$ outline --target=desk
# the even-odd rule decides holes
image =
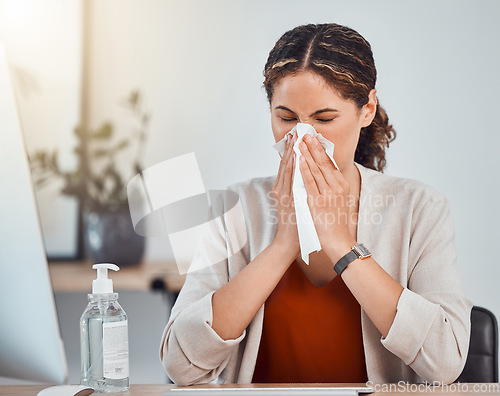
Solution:
[[[175,293],[179,292],[185,280],[185,275],[179,275],[175,262],[144,262],[136,265],[121,268],[117,273],[110,274],[116,291],[147,291],[151,290],[152,282],[156,280],[162,280],[168,292]],[[75,261],[63,262],[53,261],[49,263],[49,270],[54,292],[91,292],[92,280],[96,278],[96,271],[92,269],[92,261]]]
[[[442,387],[435,387],[425,388],[423,384],[406,384],[407,390],[400,389],[398,392],[397,388],[398,384],[375,384],[375,392],[370,395],[377,396],[389,396],[424,395],[429,396],[429,393],[433,393],[457,396],[464,395],[470,396],[477,395],[500,396],[500,384],[479,384],[453,384]],[[113,395],[134,396],[162,396],[164,392],[175,385],[132,385],[129,391],[122,393],[118,393]],[[0,395],[5,396],[34,396],[48,385],[12,386],[0,386]],[[208,385],[202,386],[215,388],[220,387],[254,387],[259,385],[254,384],[248,385],[237,385]],[[321,384],[324,386],[351,386],[357,384]],[[390,392],[390,385],[393,385],[395,389]],[[285,384],[279,384],[280,388]],[[415,389],[410,388],[414,385]],[[420,386],[420,390],[416,387]]]

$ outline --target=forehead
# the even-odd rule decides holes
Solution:
[[[350,103],[342,98],[332,86],[322,77],[315,73],[309,71],[305,71],[297,74],[286,76],[282,78],[275,84],[271,104],[272,108],[282,105],[294,110],[294,107],[299,107],[304,110],[317,110],[318,108],[331,107],[337,108],[349,105]]]

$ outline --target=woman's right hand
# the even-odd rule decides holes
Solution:
[[[291,253],[296,253],[292,256],[295,257],[300,252],[294,203],[292,190],[294,169],[294,155],[293,146],[296,140],[295,134],[293,135],[288,135],[285,151],[282,156],[277,177],[272,189],[272,194],[273,200],[276,204],[276,210],[278,229],[275,238],[273,242],[285,248]]]
[[[275,206],[278,225],[277,234],[272,242],[237,274],[215,291],[212,297],[212,329],[224,340],[234,340],[241,336],[274,289],[300,251],[295,216],[294,203],[292,193],[294,163],[293,146],[294,140],[290,139],[287,143],[281,162],[277,177],[269,196],[271,205]]]

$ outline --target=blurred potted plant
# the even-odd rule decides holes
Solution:
[[[142,108],[142,95],[136,90],[131,92],[122,104],[130,111],[137,123],[134,134],[126,138],[115,137],[113,125],[107,122],[96,130],[88,130],[79,126],[75,128],[74,132],[77,138],[77,144],[73,151],[77,157],[77,168],[71,171],[64,171],[59,164],[57,149],[51,152],[42,150],[35,151],[29,158],[36,187],[42,187],[56,178],[63,180],[62,194],[75,197],[79,200],[82,217],[82,226],[84,246],[90,258],[96,262],[109,262],[124,266],[139,263],[143,255],[145,246],[145,239],[134,232],[128,206],[126,183],[117,163],[117,155],[126,148],[133,149],[132,144],[136,146],[135,158],[131,164],[131,170],[137,173],[141,172],[140,162],[143,154],[150,117]]]

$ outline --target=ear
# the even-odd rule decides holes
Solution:
[[[377,102],[376,91],[377,90],[373,89],[369,92],[369,101],[362,107],[361,112],[360,118],[361,128],[369,126],[372,122],[376,114],[378,101]]]

